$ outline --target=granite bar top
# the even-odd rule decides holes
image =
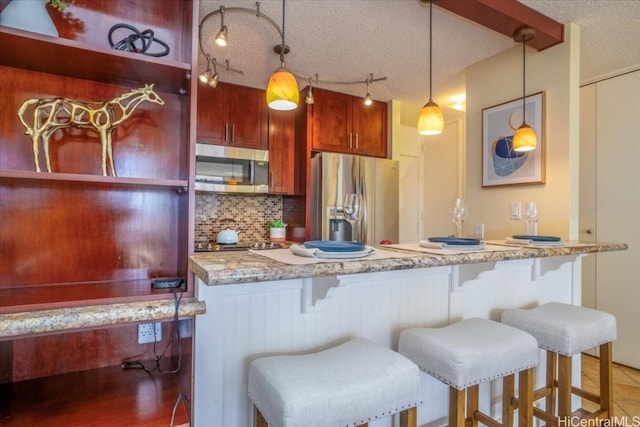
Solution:
[[[139,302],[97,305],[4,314],[0,315],[0,338],[9,338],[34,334],[62,332],[79,329],[88,329],[119,324],[144,321],[156,321],[173,319],[175,311],[175,304],[173,300],[159,300]],[[206,304],[192,297],[185,297],[180,300],[178,312],[179,317],[199,315],[206,313]]]
[[[189,257],[189,266],[196,276],[209,286],[316,277],[422,268],[523,259],[561,256],[625,250],[629,247],[623,243],[595,243],[567,242],[563,247],[513,247],[503,251],[482,251],[451,255],[442,255],[409,251],[380,246],[379,249],[399,251],[412,254],[408,257],[379,260],[358,259],[302,265],[290,265],[275,261],[247,251],[219,252],[207,252],[197,253]]]

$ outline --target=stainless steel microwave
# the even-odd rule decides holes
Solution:
[[[196,143],[196,168],[195,187],[196,191],[203,191],[227,193],[267,193],[269,181],[269,151],[252,149]]]

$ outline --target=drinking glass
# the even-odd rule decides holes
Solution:
[[[355,193],[349,193],[345,195],[343,205],[343,210],[344,218],[351,224],[352,232],[352,241],[356,242],[357,240],[356,228],[358,221],[362,218],[363,212],[363,199],[361,194]]]
[[[450,217],[452,221],[456,226],[456,237],[462,237],[462,224],[464,219],[467,215],[467,209],[464,200],[461,198],[457,198],[451,203],[449,211]]]
[[[537,223],[539,216],[539,209],[536,202],[527,202],[525,205],[525,217],[527,224],[527,234],[537,235]]]

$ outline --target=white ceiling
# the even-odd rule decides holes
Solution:
[[[313,77],[316,73],[321,81],[363,81],[373,72],[374,78],[387,77],[387,81],[377,82],[370,86],[371,95],[376,99],[386,101],[395,99],[421,106],[428,100],[429,84],[428,75],[429,5],[418,0],[288,0],[286,4],[286,43],[292,50],[286,57],[286,66],[297,75]],[[574,22],[581,26],[581,82],[587,82],[620,70],[640,67],[640,0],[519,0],[524,4],[561,23]],[[518,45],[511,39],[435,6],[433,10],[433,99],[449,114],[456,115],[455,111],[446,107],[453,103],[453,97],[464,94],[464,67]],[[251,14],[226,12],[225,19],[229,32],[229,46],[223,49],[214,45],[212,40],[220,26],[220,15],[214,15],[203,24],[202,44],[205,51],[222,63],[228,60],[231,67],[242,70],[244,76],[219,69],[221,81],[264,89],[270,75],[279,65],[279,56],[273,52],[273,46],[280,43],[280,37],[273,26]],[[200,0],[200,18],[222,6],[255,9],[255,0]],[[262,0],[259,9],[281,26],[282,20],[282,0]],[[361,96],[366,92],[365,84],[345,85],[319,84],[320,87]],[[206,69],[206,59],[200,55],[199,71]],[[307,83],[300,80],[299,84],[302,88]]]

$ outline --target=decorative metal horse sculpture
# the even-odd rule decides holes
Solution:
[[[111,175],[116,176],[113,158],[112,143],[112,133],[115,127],[131,116],[133,112],[142,102],[147,101],[164,105],[164,101],[154,92],[152,84],[139,89],[135,89],[116,98],[101,103],[97,102],[85,102],[63,98],[33,99],[25,100],[18,110],[18,115],[21,122],[27,130],[25,134],[30,136],[32,141],[34,161],[37,172],[41,172],[39,164],[39,142],[41,138],[46,160],[47,171],[51,173],[51,168],[49,152],[49,139],[53,133],[60,129],[68,127],[87,128],[93,128],[99,132],[102,148],[102,166],[103,176],[107,176],[107,156],[109,159]],[[31,113],[33,117],[33,126],[26,122]],[[32,106],[32,112],[28,113]]]

